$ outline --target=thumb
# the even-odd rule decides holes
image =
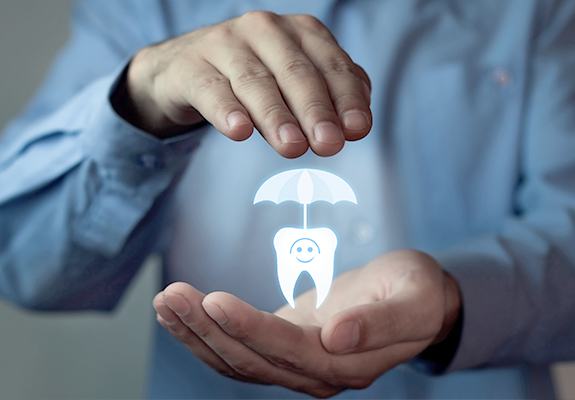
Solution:
[[[438,310],[433,310],[428,301],[423,303],[390,298],[385,300],[354,307],[334,315],[321,329],[321,340],[327,351],[339,354],[372,350],[382,348],[396,343],[423,340],[427,339],[432,340],[441,328],[442,314],[441,306]]]

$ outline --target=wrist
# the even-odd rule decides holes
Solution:
[[[191,126],[204,121],[198,113],[198,118],[189,125],[182,125],[173,121],[164,113],[154,97],[154,79],[153,62],[154,56],[151,48],[144,48],[135,55],[123,72],[111,96],[112,107],[120,117],[132,125],[152,135],[162,139],[188,132]]]

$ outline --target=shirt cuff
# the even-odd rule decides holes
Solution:
[[[120,117],[113,108],[110,97],[122,76],[123,67],[110,77],[98,81],[93,89],[94,110],[80,136],[83,153],[98,175],[98,184],[85,209],[77,219],[74,229],[76,239],[83,245],[99,251],[109,257],[118,253],[137,224],[152,206],[154,201],[186,166],[191,152],[199,145],[201,138],[210,127],[204,126],[189,133],[168,139],[161,140],[137,128]]]
[[[111,101],[111,96],[123,75],[124,67],[110,77],[103,79],[96,84],[100,87],[94,90],[99,94],[91,118],[82,134],[82,143],[85,154],[94,159],[105,172],[108,177],[113,177],[134,185],[140,184],[147,180],[152,172],[161,175],[168,175],[181,167],[182,162],[187,161],[188,156],[199,143],[205,129],[195,129],[191,132],[167,139],[159,139],[139,129],[120,117],[113,108]]]
[[[460,343],[464,316],[462,310],[451,331],[445,339],[439,343],[430,346],[426,349],[409,363],[417,370],[432,375],[439,375],[445,373],[454,358]]]
[[[513,334],[513,313],[512,306],[513,292],[513,273],[511,265],[505,262],[508,257],[498,245],[496,238],[489,237],[467,243],[447,251],[431,253],[444,269],[452,275],[459,285],[462,296],[462,314],[459,340],[452,356],[442,360],[435,354],[435,365],[429,368],[438,372],[450,372],[456,370],[483,366],[495,358],[500,357],[505,344]]]

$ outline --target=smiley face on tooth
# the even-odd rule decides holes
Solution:
[[[292,245],[290,249],[290,254],[296,258],[296,260],[302,263],[308,263],[314,260],[316,256],[320,254],[320,249],[317,243],[313,240],[309,238],[302,238],[295,241]]]
[[[276,251],[278,277],[282,293],[291,306],[295,307],[294,295],[293,291],[296,283],[302,272],[307,272],[315,283],[316,291],[316,309],[325,300],[332,282],[334,270],[334,257],[337,244],[337,239],[333,231],[327,228],[300,229],[296,228],[281,228],[274,237],[274,247]]]

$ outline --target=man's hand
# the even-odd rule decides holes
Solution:
[[[439,341],[449,333],[460,312],[460,297],[457,285],[430,256],[414,251],[398,251],[378,258],[366,266],[346,273],[336,279],[329,297],[319,309],[315,309],[315,292],[311,291],[297,298],[295,310],[284,306],[275,315],[257,310],[230,294],[217,291],[206,296],[184,283],[173,283],[155,297],[154,304],[159,322],[190,349],[198,357],[224,375],[247,381],[279,385],[316,396],[327,397],[347,388],[365,388],[386,371],[414,357],[431,344]]]
[[[356,140],[365,136],[371,128],[370,95],[370,83],[366,73],[340,47],[330,32],[320,21],[309,15],[279,15],[264,11],[248,13],[240,17],[197,30],[142,50],[132,60],[123,83],[113,97],[114,108],[127,120],[147,131],[161,137],[184,131],[187,127],[206,120],[232,140],[245,140],[250,136],[255,125],[272,147],[285,157],[296,157],[305,153],[309,146],[318,155],[327,156],[335,154],[343,147],[345,140]]]

